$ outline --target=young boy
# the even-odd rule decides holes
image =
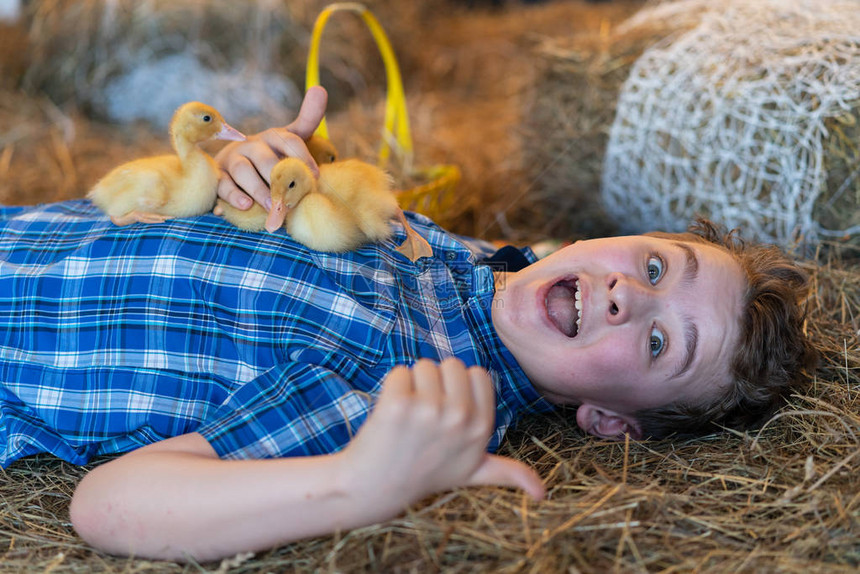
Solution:
[[[578,405],[577,423],[591,434],[612,438],[707,432],[724,423],[743,427],[758,421],[799,378],[809,356],[797,303],[804,275],[777,251],[730,241],[722,247],[696,235],[641,236],[580,242],[537,262],[511,273],[478,263],[490,251],[449,234],[417,215],[411,223],[432,245],[434,256],[411,262],[391,248],[405,237],[399,225],[393,240],[338,256],[309,251],[284,234],[247,234],[212,216],[116,228],[87,201],[0,211],[0,464],[43,451],[80,464],[99,454],[126,453],[90,471],[76,490],[71,507],[72,523],[85,540],[106,551],[143,557],[207,560],[386,520],[428,494],[467,485],[494,484],[522,488],[536,499],[544,495],[540,477],[522,463],[491,454],[516,416],[562,404]],[[325,92],[310,90],[296,123],[224,149],[218,158],[225,171],[218,194],[237,206],[266,201],[266,175],[280,155],[295,155],[313,164],[301,140],[311,134],[325,107]]]

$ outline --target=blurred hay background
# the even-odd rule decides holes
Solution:
[[[719,435],[697,441],[614,444],[581,435],[568,416],[525,419],[505,444],[506,452],[535,466],[547,481],[550,500],[535,505],[520,493],[496,488],[465,489],[428,499],[398,519],[379,525],[293,544],[231,564],[180,565],[111,557],[92,551],[77,538],[68,521],[68,503],[75,484],[88,471],[45,456],[18,462],[0,473],[0,572],[358,572],[847,572],[860,568],[860,346],[860,252],[851,246],[826,244],[806,265],[815,278],[807,331],[824,356],[811,387],[759,433]],[[462,167],[461,202],[449,219],[454,231],[515,242],[609,232],[614,224],[592,209],[598,196],[602,158],[620,84],[635,59],[664,29],[622,38],[615,26],[643,4],[639,1],[590,3],[583,0],[526,5],[511,1],[493,9],[479,2],[399,2],[369,2],[390,35],[404,71],[418,164],[455,163]],[[28,204],[82,196],[97,178],[118,162],[168,149],[165,131],[142,122],[109,124],[75,87],[89,83],[69,79],[49,88],[50,76],[70,73],[91,55],[73,56],[77,42],[91,42],[89,29],[72,26],[55,37],[34,36],[36,8],[52,2],[30,2],[31,11],[21,25],[0,25],[0,204]],[[344,155],[374,156],[382,119],[383,73],[368,35],[360,23],[343,21],[326,31],[323,82],[331,91],[330,132]],[[324,1],[289,2],[289,13],[282,13],[284,42],[270,68],[301,87],[309,28]],[[226,40],[222,65],[231,66],[252,55]],[[264,115],[234,122],[249,132],[267,125],[273,119]],[[260,9],[285,10],[277,3],[248,3]],[[88,65],[98,68],[114,64],[94,58]],[[287,118],[295,114],[295,103],[284,102]],[[47,56],[54,42],[66,46]],[[80,7],[98,8],[93,0]]]

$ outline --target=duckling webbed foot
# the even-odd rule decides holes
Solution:
[[[137,211],[136,210],[127,213],[121,216],[111,216],[110,218],[113,223],[118,226],[123,226],[138,222],[143,223],[161,223],[171,218],[157,213]]]
[[[432,248],[429,243],[410,226],[402,210],[398,214],[398,219],[404,227],[406,232],[406,240],[395,250],[405,256],[411,261],[415,262],[422,257],[431,257],[433,254]]]

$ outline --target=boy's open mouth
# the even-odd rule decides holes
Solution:
[[[574,337],[578,334],[582,320],[581,316],[582,304],[579,282],[577,278],[560,280],[552,286],[547,293],[545,301],[548,317],[557,328],[568,337]]]

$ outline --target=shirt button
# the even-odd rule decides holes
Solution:
[[[453,251],[447,251],[446,254],[446,259],[450,261],[451,261],[457,258],[457,253]]]

